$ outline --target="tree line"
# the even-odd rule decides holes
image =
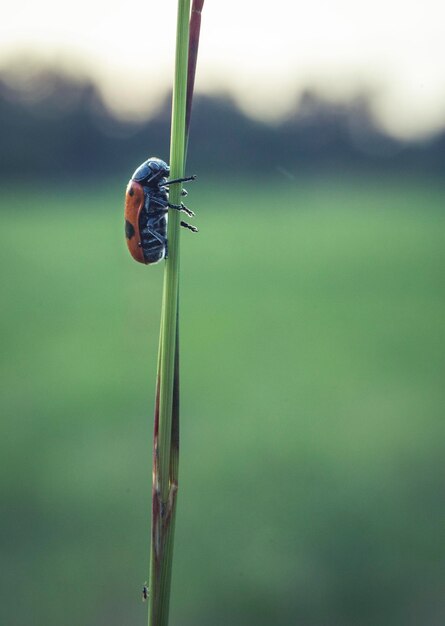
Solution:
[[[424,142],[400,142],[387,135],[374,123],[366,97],[359,97],[347,104],[334,105],[307,91],[295,111],[280,123],[269,124],[254,120],[243,114],[229,98],[197,97],[194,104],[189,151],[189,167],[199,173],[265,177],[278,175],[291,177],[316,172],[362,171],[415,173],[439,176],[443,174],[445,159],[445,131]],[[128,177],[128,172],[149,155],[159,155],[167,160],[170,129],[170,98],[166,97],[165,104],[154,117],[137,123],[118,121],[106,108],[95,85],[88,80],[77,80],[62,73],[48,70],[39,72],[38,80],[15,84],[0,74],[0,116],[2,128],[0,146],[0,178],[33,181],[43,178],[59,180],[101,178]]]

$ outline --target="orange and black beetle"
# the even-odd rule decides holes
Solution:
[[[167,216],[169,208],[182,211],[193,217],[194,213],[187,208],[184,204],[176,205],[169,203],[168,194],[168,185],[195,179],[195,176],[167,181],[170,170],[168,164],[156,157],[150,157],[137,168],[127,186],[125,202],[125,234],[128,248],[135,261],[146,264],[153,264],[167,257]],[[181,225],[195,232],[196,228],[186,223],[181,221]]]

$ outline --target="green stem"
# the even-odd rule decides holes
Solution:
[[[162,498],[165,503],[169,493],[169,485],[166,479],[169,475],[171,422],[173,395],[173,387],[179,277],[179,234],[180,212],[170,210],[168,229],[168,258],[165,264],[163,302],[164,300],[164,313],[162,331],[161,373],[159,434],[160,454],[160,478]],[[188,49],[189,31],[190,0],[178,0],[178,18],[176,50],[175,81],[173,95],[170,164],[172,179],[184,177],[185,159],[184,149],[185,143],[185,119],[187,88]],[[173,204],[180,204],[182,185],[178,184],[171,186],[170,199]]]
[[[172,423],[173,407],[177,411],[179,383],[177,340],[179,276],[179,238],[180,216],[178,211],[169,211],[168,236],[168,256],[165,265],[158,372],[157,397],[155,416],[153,482],[152,536],[151,546],[149,626],[167,626],[172,567],[173,545],[178,464],[177,425]],[[175,76],[173,92],[170,167],[171,178],[184,177],[185,159],[187,80],[189,33],[190,0],[178,0]],[[176,184],[171,187],[169,197],[172,204],[180,204],[182,185]]]

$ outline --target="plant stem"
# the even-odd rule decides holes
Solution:
[[[173,421],[173,411],[178,416],[179,393],[178,320],[179,264],[179,236],[180,216],[178,211],[169,211],[168,238],[168,256],[165,265],[157,384],[154,437],[152,531],[151,544],[149,626],[167,626],[172,566],[174,527],[178,472],[179,436],[178,418]],[[184,177],[186,128],[185,122],[187,95],[187,79],[189,32],[190,0],[178,0],[175,76],[173,92],[170,164],[170,174],[173,179]],[[174,184],[170,191],[170,202],[180,205],[182,185]]]
[[[187,93],[186,118],[186,138],[185,155],[187,152],[187,146],[189,131],[191,115],[192,104],[194,89],[196,69],[199,44],[201,21],[201,14],[204,3],[204,0],[193,0],[190,22],[189,45],[188,68]]]
[[[157,376],[154,431],[151,550],[150,561],[150,595],[149,626],[167,626],[168,620],[171,579],[179,463],[179,322],[178,306],[179,294],[179,227],[180,217],[176,211],[170,211],[168,230],[168,257],[165,266]],[[204,0],[193,0],[189,29],[190,0],[178,0],[178,12],[175,75],[173,94],[170,169],[171,179],[184,177],[185,165],[199,41],[201,14]],[[170,200],[175,204],[179,204],[182,185],[176,184],[170,188]]]

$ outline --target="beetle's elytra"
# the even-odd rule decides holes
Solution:
[[[150,157],[136,169],[127,186],[125,202],[125,233],[128,249],[135,260],[144,264],[154,264],[167,257],[167,229],[168,209],[172,208],[184,212],[193,217],[194,213],[183,204],[173,205],[169,202],[168,193],[168,188],[170,184],[193,180],[195,176],[188,177],[167,181],[170,170],[169,166],[162,160],[156,157]],[[197,228],[181,221],[181,225],[196,233]]]

